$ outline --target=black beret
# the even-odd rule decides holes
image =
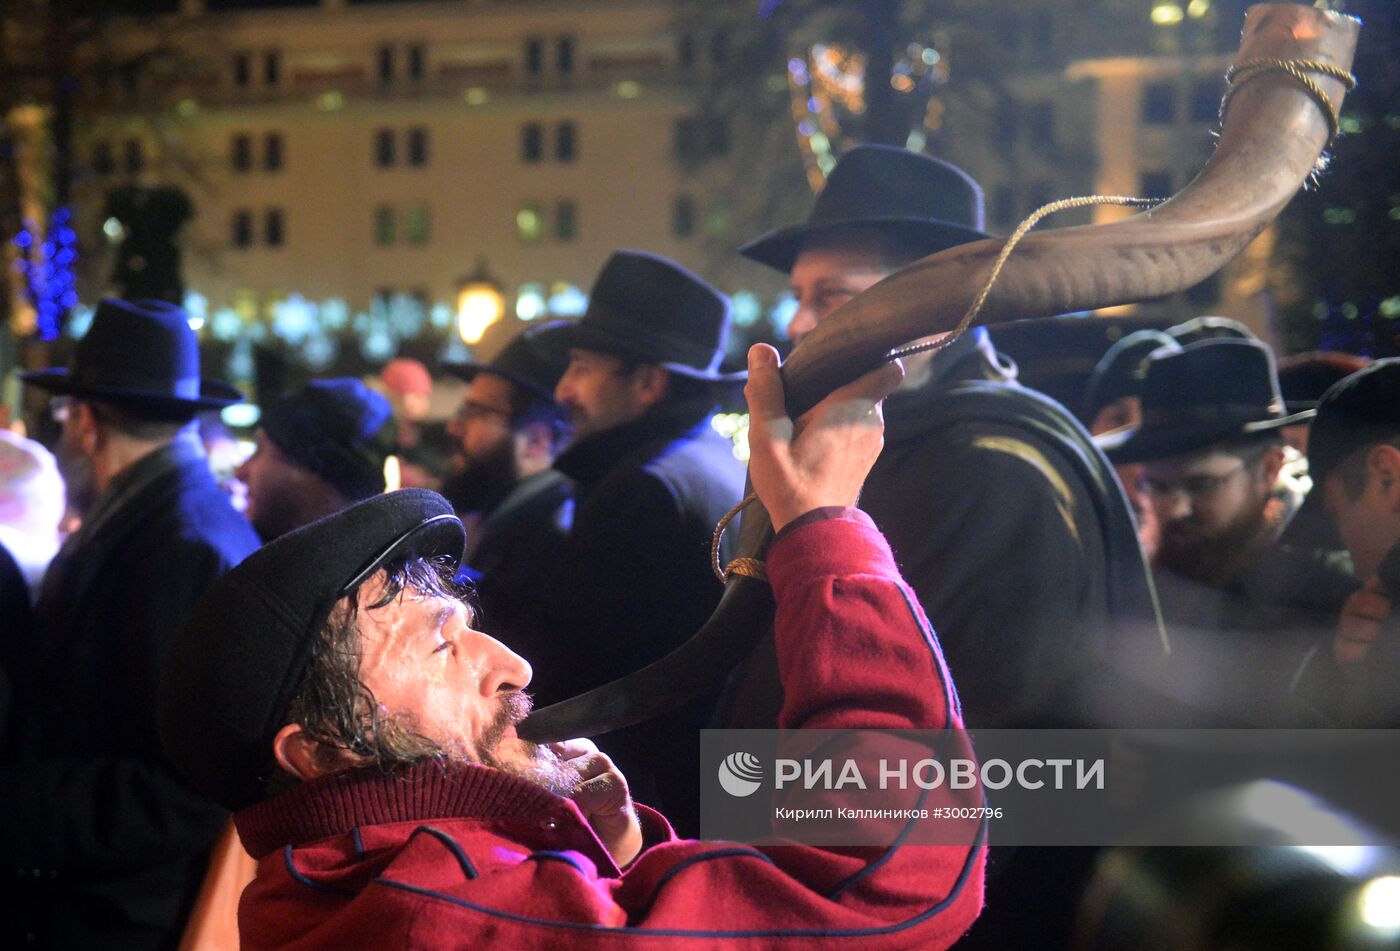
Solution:
[[[407,489],[370,498],[270,542],[213,584],[197,603],[191,620],[176,643],[162,677],[159,705],[161,738],[173,762],[197,788],[232,811],[246,807],[264,798],[265,768],[272,758],[272,744],[289,704],[302,687],[313,643],[334,605],[379,569],[416,557],[448,556],[459,561],[465,544],[465,530],[444,498],[426,489]]]

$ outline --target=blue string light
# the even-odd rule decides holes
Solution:
[[[35,247],[37,226],[28,221],[11,240],[22,252],[16,262],[16,268],[25,281],[25,296],[36,311],[36,337],[43,341],[58,339],[64,315],[78,303],[73,266],[77,259],[77,233],[70,225],[71,213],[67,207],[59,207],[52,212],[44,240]]]

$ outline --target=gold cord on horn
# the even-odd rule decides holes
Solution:
[[[902,346],[891,351],[885,359],[890,360],[927,351],[940,350],[949,345],[969,327],[984,305],[1010,254],[1026,234],[1044,217],[1065,210],[1094,205],[1118,205],[1149,208],[1159,204],[1161,200],[1122,196],[1104,196],[1095,195],[1066,198],[1044,205],[1027,217],[1015,230],[1004,244],[981,290],[954,330],[936,340]]]
[[[1304,88],[1320,107],[1329,125],[1328,146],[1339,134],[1339,117],[1337,107],[1308,72],[1320,73],[1340,81],[1348,92],[1356,86],[1355,76],[1346,69],[1318,60],[1251,59],[1234,64],[1226,72],[1227,89],[1219,108],[1219,123],[1223,127],[1228,106],[1234,94],[1247,82],[1265,75],[1282,74],[1291,78]]]
[[[733,575],[740,575],[766,581],[766,569],[763,561],[757,558],[745,557],[736,558],[726,567],[721,565],[720,556],[720,543],[727,526],[742,510],[757,500],[757,494],[749,494],[726,513],[717,524],[712,535],[711,546],[711,564],[713,572],[722,583],[727,583]]]

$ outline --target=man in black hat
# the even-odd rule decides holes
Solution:
[[[352,377],[309,381],[301,390],[278,399],[262,417],[255,451],[233,473],[247,488],[246,516],[265,542],[386,489],[385,461],[395,450],[396,428],[390,401]]]
[[[1099,437],[1099,443],[1116,464],[1142,463],[1141,484],[1161,525],[1161,540],[1154,568],[1164,616],[1173,635],[1174,664],[1189,700],[1231,722],[1276,723],[1296,715],[1284,706],[1284,689],[1304,650],[1329,624],[1355,581],[1319,553],[1277,544],[1287,515],[1273,498],[1285,456],[1281,429],[1311,417],[1311,411],[1288,415],[1279,391],[1273,354],[1262,341],[1237,339],[1204,339],[1176,351],[1158,350],[1149,357],[1142,388],[1142,419],[1138,426]]]
[[[198,594],[257,547],[257,537],[214,482],[191,422],[198,410],[237,403],[240,394],[221,384],[200,381],[197,342],[182,309],[164,302],[103,299],[68,368],[25,373],[25,381],[67,400],[62,440],[92,474],[97,499],[51,565],[36,604],[36,633],[15,683],[17,697],[0,780],[0,852],[4,857],[5,944],[15,947],[154,948],[171,947],[202,876],[207,855],[225,817],[221,809],[187,786],[170,765],[158,741],[155,701],[160,669]]]
[[[457,444],[454,465],[457,471],[444,482],[442,491],[468,526],[468,546],[463,560],[475,588],[484,623],[527,654],[535,653],[530,634],[542,625],[538,616],[541,594],[556,578],[555,564],[573,521],[572,483],[552,466],[570,433],[564,409],[554,402],[553,391],[565,369],[567,358],[546,345],[550,330],[531,338],[522,333],[508,343],[492,361],[443,367],[469,384],[449,430]]]
[[[1308,449],[1308,463],[1315,484],[1301,515],[1316,507],[1334,523],[1363,587],[1346,600],[1330,643],[1312,663],[1342,676],[1325,678],[1327,693],[1319,696],[1314,686],[1310,699],[1327,712],[1331,722],[1354,727],[1393,728],[1400,725],[1400,616],[1395,606],[1400,597],[1400,359],[1392,358],[1373,363],[1330,387],[1318,401]]]
[[[161,725],[170,753],[196,784],[233,810],[241,841],[259,864],[239,907],[242,948],[560,948],[856,946],[886,951],[947,948],[981,908],[982,831],[966,827],[966,840],[942,846],[853,849],[680,840],[656,811],[634,804],[623,775],[586,740],[535,746],[514,729],[529,711],[530,663],[477,628],[450,580],[465,539],[463,526],[440,495],[412,488],[371,499],[265,546],[211,590],[177,645],[162,682]],[[751,350],[752,481],[779,532],[765,557],[778,608],[777,645],[791,698],[783,724],[790,728],[957,728],[957,705],[934,641],[877,530],[852,504],[880,444],[880,400],[899,380],[899,369],[887,365],[831,395],[806,416],[798,436],[785,412],[776,352],[761,344]]]
[[[997,353],[984,328],[974,328],[940,351],[907,357],[905,383],[886,403],[886,447],[867,482],[862,501],[887,536],[944,645],[970,724],[988,727],[1084,722],[1087,713],[1074,685],[1103,657],[1111,638],[1110,619],[1152,619],[1153,613],[1133,522],[1107,464],[1093,448],[1086,433],[1062,406],[1015,383],[1015,367]],[[966,173],[939,159],[897,148],[864,144],[840,158],[806,223],[773,231],[739,249],[752,259],[789,274],[798,307],[788,331],[797,341],[843,303],[915,259],[985,237],[981,188]],[[775,704],[735,693],[732,725],[771,723]],[[771,672],[741,679],[773,682]]]
[[[710,537],[718,520],[743,497],[744,471],[729,443],[708,424],[718,401],[717,387],[744,377],[719,371],[730,324],[728,300],[695,275],[663,257],[626,250],[613,253],[594,283],[587,312],[579,322],[556,329],[550,347],[568,348],[569,364],[555,391],[555,399],[568,411],[576,439],[555,462],[555,468],[575,481],[577,506],[573,529],[563,550],[557,580],[546,593],[553,621],[545,633],[571,629],[572,637],[543,655],[536,671],[541,697],[557,700],[600,685],[654,662],[690,637],[710,615],[723,590],[709,566]],[[707,722],[714,698],[700,699],[666,717],[614,735],[614,754],[644,798],[661,803],[683,831],[693,830],[698,819],[694,767],[699,729]]]

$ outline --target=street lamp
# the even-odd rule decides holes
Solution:
[[[503,318],[505,311],[505,297],[500,283],[489,273],[485,257],[478,258],[474,273],[459,280],[456,299],[457,330],[464,343],[471,345],[479,343],[488,328]]]

